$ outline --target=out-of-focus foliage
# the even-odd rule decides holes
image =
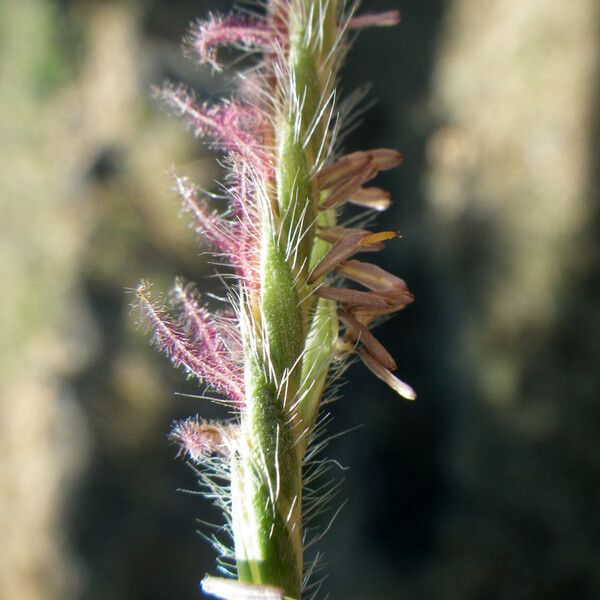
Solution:
[[[598,495],[600,440],[599,322],[598,137],[600,18],[597,0],[579,0],[566,11],[546,0],[472,2],[467,0],[408,0],[400,5],[404,18],[399,29],[361,33],[346,70],[345,90],[372,80],[378,103],[346,147],[397,146],[407,157],[400,173],[383,177],[397,205],[385,228],[400,228],[404,239],[386,253],[386,270],[404,273],[417,298],[402,320],[389,322],[381,339],[400,360],[401,372],[420,392],[416,405],[400,404],[381,384],[354,375],[334,410],[333,433],[362,420],[366,427],[332,441],[331,453],[350,467],[343,490],[349,501],[325,542],[332,576],[324,585],[334,598],[505,599],[596,599],[600,594]],[[177,487],[194,488],[193,473],[177,462],[164,436],[171,420],[198,410],[210,418],[210,405],[173,392],[198,393],[149,348],[129,313],[127,292],[143,275],[167,289],[178,272],[205,284],[203,291],[218,291],[219,281],[177,211],[166,172],[173,164],[210,189],[218,169],[212,157],[150,101],[150,86],[169,78],[188,81],[202,98],[219,94],[209,73],[181,59],[179,40],[191,18],[214,7],[195,2],[4,0],[0,5],[0,254],[1,297],[0,388],[3,402],[0,423],[0,598],[26,600],[196,598],[196,583],[213,564],[212,550],[194,533],[194,518],[217,519],[199,498],[175,493]],[[370,10],[394,8],[383,0],[365,5]]]
[[[65,125],[68,115],[54,93],[68,77],[68,67],[53,37],[56,14],[54,7],[37,2],[3,2],[0,6],[0,222],[1,339],[0,346],[0,394],[3,400],[0,424],[1,481],[0,486],[0,597],[10,598],[68,597],[78,586],[78,560],[68,544],[68,532],[57,510],[64,500],[63,492],[81,473],[88,446],[82,408],[62,384],[88,360],[94,341],[85,328],[92,323],[84,304],[72,296],[78,266],[77,255],[84,248],[88,222],[87,210],[75,202],[70,190],[74,173],[71,148],[76,142]],[[70,314],[70,326],[59,329],[56,324]]]
[[[600,495],[600,303],[598,138],[600,118],[600,3],[575,2],[566,13],[546,0],[474,2],[455,0],[447,16],[447,28],[440,44],[434,82],[437,111],[444,123],[429,140],[431,209],[440,235],[438,249],[446,253],[445,268],[456,275],[453,287],[460,296],[464,314],[461,372],[470,371],[471,393],[463,397],[456,416],[450,453],[455,497],[448,505],[449,518],[441,536],[444,561],[436,593],[445,598],[516,598],[541,599],[596,598],[600,592],[600,521],[594,507]]]
[[[3,2],[0,104],[2,227],[2,416],[0,423],[3,476],[0,486],[1,597],[27,599],[128,596],[151,598],[156,583],[193,590],[196,561],[210,550],[193,539],[194,515],[190,502],[176,496],[178,471],[163,472],[175,453],[163,436],[171,419],[179,414],[169,390],[186,390],[161,372],[161,360],[151,355],[129,312],[127,288],[133,288],[142,273],[166,283],[177,270],[200,276],[207,267],[191,234],[178,218],[175,203],[168,198],[167,166],[180,162],[209,185],[215,168],[211,157],[197,154],[188,137],[156,110],[149,98],[150,83],[162,79],[161,45],[143,37],[140,12],[135,6],[116,3],[57,4],[32,0]],[[189,401],[179,401],[182,413],[190,412]],[[179,516],[167,506],[185,507]]]

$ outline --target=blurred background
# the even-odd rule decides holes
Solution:
[[[401,364],[399,374],[419,391],[417,403],[403,402],[358,364],[349,369],[343,399],[332,406],[332,435],[361,424],[362,428],[332,440],[327,453],[348,467],[339,500],[349,500],[321,546],[330,564],[319,597],[350,600],[588,600],[600,598],[600,174],[600,2],[590,0],[452,0],[368,0],[363,10],[402,9],[403,23],[397,28],[361,32],[345,69],[342,87],[346,93],[370,81],[375,102],[347,143],[348,150],[385,146],[400,148],[406,160],[399,169],[380,175],[380,185],[391,189],[395,203],[378,225],[404,234],[379,257],[381,265],[406,279],[417,301],[377,333]],[[188,82],[201,98],[219,98],[232,84],[182,58],[180,40],[194,18],[231,8],[224,0],[0,0],[0,332],[0,599],[7,600],[182,600],[199,598],[198,582],[205,573],[215,573],[214,552],[196,532],[220,517],[202,497],[176,491],[195,488],[194,476],[165,437],[172,420],[197,413],[217,417],[219,409],[189,396],[199,390],[152,349],[130,315],[128,290],[144,277],[166,291],[176,274],[200,282],[202,291],[219,291],[214,269],[179,212],[166,172],[172,165],[209,189],[222,172],[214,157],[150,99],[150,87],[167,79]]]

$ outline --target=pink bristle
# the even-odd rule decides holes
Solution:
[[[188,44],[200,62],[209,63],[217,70],[221,70],[221,65],[217,60],[217,50],[218,46],[230,45],[248,50],[258,50],[267,51],[272,50],[277,35],[264,23],[255,18],[234,15],[223,17],[212,16],[206,21],[201,21],[194,27],[188,40]]]
[[[204,345],[206,338],[199,339],[192,343],[181,329],[168,314],[165,308],[155,302],[150,298],[148,286],[143,283],[138,286],[136,292],[142,313],[149,327],[153,332],[153,338],[157,347],[165,353],[176,367],[182,366],[187,372],[210,386],[223,393],[231,400],[238,404],[243,402],[244,396],[243,386],[236,366],[229,364],[225,361],[214,360]]]

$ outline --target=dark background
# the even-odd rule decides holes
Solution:
[[[399,374],[419,392],[416,403],[402,401],[358,364],[349,368],[341,398],[332,407],[331,434],[362,427],[332,440],[326,453],[348,467],[337,503],[348,501],[320,547],[328,563],[319,597],[389,600],[579,600],[600,598],[600,382],[599,369],[598,68],[600,52],[600,10],[594,0],[579,0],[566,15],[553,0],[405,0],[399,27],[361,32],[344,70],[340,88],[347,93],[369,82],[375,103],[346,142],[346,150],[385,146],[401,149],[406,159],[399,169],[380,175],[380,185],[391,190],[394,204],[376,225],[403,233],[376,260],[407,281],[417,301],[376,332],[400,364]],[[0,598],[8,600],[146,600],[198,598],[198,583],[205,573],[215,573],[215,551],[194,531],[211,532],[200,520],[219,524],[220,516],[201,496],[176,491],[195,489],[194,475],[165,438],[172,420],[197,413],[209,418],[223,415],[220,409],[192,396],[199,391],[150,347],[130,311],[131,289],[144,277],[166,291],[176,274],[198,282],[203,292],[219,292],[214,266],[179,213],[165,170],[174,165],[208,189],[221,174],[216,158],[150,99],[150,88],[166,79],[188,82],[201,98],[218,98],[232,88],[230,81],[182,58],[179,42],[194,19],[231,8],[222,2],[4,0],[0,8],[0,101],[2,228],[2,342],[0,448],[3,475],[0,490]],[[388,10],[396,6],[382,0],[365,4],[364,11]]]

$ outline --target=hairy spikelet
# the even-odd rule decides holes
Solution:
[[[199,101],[184,87],[167,83],[154,94],[194,132],[220,152],[229,170],[224,186],[230,202],[226,210],[215,211],[208,196],[185,177],[174,175],[174,186],[198,236],[233,268],[235,279],[227,291],[232,307],[220,313],[208,312],[194,287],[177,279],[170,296],[171,311],[151,298],[147,283],[137,288],[138,305],[158,347],[178,366],[224,396],[234,410],[234,421],[215,423],[195,417],[174,424],[170,437],[196,466],[202,488],[225,512],[224,532],[233,538],[234,549],[230,551],[216,535],[210,538],[225,562],[220,566],[235,579],[206,578],[203,583],[204,591],[222,598],[251,599],[300,598],[302,592],[317,593],[322,560],[319,554],[305,564],[304,551],[324,534],[312,531],[311,521],[323,513],[338,493],[339,483],[329,481],[327,472],[338,463],[317,457],[328,444],[322,433],[328,418],[318,413],[327,401],[324,391],[336,381],[351,359],[356,358],[403,397],[414,400],[414,391],[394,375],[397,363],[369,329],[384,317],[403,309],[414,300],[404,280],[354,255],[379,251],[399,234],[338,225],[338,212],[348,202],[379,213],[391,205],[390,193],[369,184],[380,172],[400,165],[403,157],[395,150],[378,147],[339,156],[340,139],[354,124],[347,116],[365,98],[361,90],[344,103],[337,100],[338,73],[348,49],[347,30],[371,26],[389,26],[400,20],[397,11],[357,16],[337,0],[267,0],[264,12],[215,16],[194,25],[186,43],[190,56],[220,71],[219,48],[227,45],[262,57],[238,77],[238,92],[217,105]]]

